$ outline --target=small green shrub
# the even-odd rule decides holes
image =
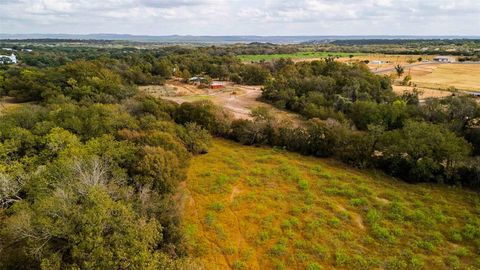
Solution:
[[[377,224],[374,224],[371,229],[372,235],[376,238],[392,244],[396,242],[397,239],[396,238],[393,233],[391,233],[388,229],[381,226]]]
[[[449,235],[449,239],[452,241],[457,242],[461,242],[463,239],[462,232],[461,232],[457,230],[451,230]]]
[[[469,252],[468,248],[464,247],[458,247],[458,248],[454,250],[453,254],[459,257],[462,257],[469,256],[470,252]]]
[[[375,209],[370,209],[367,213],[366,218],[366,222],[371,225],[378,223],[381,219],[381,216],[379,212]]]
[[[309,184],[307,180],[303,179],[299,179],[298,182],[298,187],[302,190],[304,191],[308,189],[309,188]]]
[[[337,251],[335,254],[335,264],[339,266],[343,266],[347,265],[350,261],[351,259],[349,255],[346,252],[342,251]]]
[[[237,270],[246,269],[247,269],[247,263],[241,260],[236,261],[233,265],[233,269]]]
[[[435,244],[429,241],[428,241],[421,240],[416,242],[417,247],[418,247],[431,252],[435,250],[436,249]]]
[[[468,240],[472,240],[480,238],[480,227],[475,225],[476,224],[466,224],[463,229],[462,232],[463,237]]]
[[[389,219],[397,221],[403,221],[405,217],[406,213],[406,212],[405,208],[403,204],[395,201],[389,204],[387,215],[386,215]]]
[[[210,210],[212,210],[216,212],[222,212],[224,209],[224,204],[220,202],[215,202],[211,204],[208,208]]]
[[[342,222],[338,219],[339,218],[333,217],[329,220],[329,225],[335,228],[339,227],[341,223]]]
[[[260,242],[264,242],[270,239],[270,233],[268,231],[264,230],[260,231],[260,232],[258,237]]]
[[[365,199],[367,198],[362,197],[360,198],[354,198],[350,199],[349,203],[354,206],[364,206],[368,204],[367,200]]]
[[[308,270],[321,270],[323,269],[320,264],[319,264],[315,262],[312,262],[308,264],[306,268]]]
[[[425,212],[419,209],[415,210],[414,210],[412,214],[409,216],[410,220],[417,224],[431,227],[432,226],[436,225],[436,221],[430,216],[426,214],[425,213]]]
[[[356,196],[356,192],[352,189],[348,187],[334,187],[330,188],[327,188],[325,191],[326,194],[331,195],[343,196],[349,198],[357,197]]]
[[[451,256],[448,256],[444,259],[445,265],[449,267],[451,269],[456,270],[461,268],[461,264],[460,260],[457,256],[453,255],[449,255]]]
[[[208,211],[205,216],[205,222],[207,226],[212,226],[214,224],[215,220],[215,214],[213,212],[209,211]]]
[[[284,255],[287,251],[287,244],[288,240],[284,238],[281,238],[270,250],[270,254],[274,256],[280,256]]]

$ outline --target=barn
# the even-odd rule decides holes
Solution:
[[[213,82],[210,84],[210,88],[213,89],[221,89],[225,87],[226,86],[222,83],[218,82]]]

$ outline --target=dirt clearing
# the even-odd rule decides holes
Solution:
[[[214,103],[225,108],[233,114],[236,119],[251,119],[251,109],[261,106],[270,108],[277,117],[281,120],[288,120],[297,123],[301,121],[301,117],[297,114],[277,109],[269,104],[259,101],[261,94],[261,86],[253,86],[239,85],[228,82],[221,82],[226,86],[221,89],[199,88],[197,86],[183,83],[172,79],[163,85],[140,86],[140,90],[157,97],[171,100],[178,103],[189,102],[200,100],[210,100]]]

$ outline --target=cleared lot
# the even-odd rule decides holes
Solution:
[[[270,108],[279,119],[285,120],[289,120],[295,123],[301,122],[301,117],[297,114],[277,109],[269,104],[262,102],[258,100],[261,95],[261,86],[251,86],[241,85],[225,82],[225,88],[221,89],[208,89],[210,88],[201,89],[193,85],[183,83],[172,80],[163,85],[140,86],[140,90],[152,95],[177,102],[177,103],[190,102],[200,100],[210,100],[214,103],[228,110],[238,119],[250,119],[251,109],[261,106]]]

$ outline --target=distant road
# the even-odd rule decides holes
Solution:
[[[401,66],[405,69],[418,66],[426,65],[439,64],[437,65],[444,64],[480,64],[480,62],[455,62],[451,63],[433,62],[422,62],[418,63],[415,63]],[[389,67],[391,68],[386,68],[374,70],[371,71],[375,74],[379,74],[388,72],[395,71],[395,67]]]

